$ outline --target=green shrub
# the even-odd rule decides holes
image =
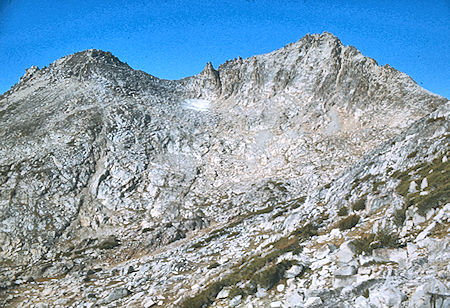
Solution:
[[[341,231],[353,228],[355,226],[356,226],[360,219],[360,216],[355,214],[350,216],[349,216],[339,221],[337,225],[338,227]]]
[[[317,225],[312,223],[309,223],[304,226],[296,230],[292,233],[302,239],[309,239],[309,238],[318,234],[318,227]]]
[[[206,307],[213,303],[218,294],[222,289],[224,287],[229,285],[227,280],[220,280],[222,281],[215,282],[210,285],[204,290],[193,297],[187,299],[182,303],[181,307],[186,308],[199,308]]]
[[[353,240],[352,242],[354,245],[356,250],[356,254],[360,254],[364,252],[367,254],[370,254],[372,250],[371,244],[374,240],[375,238],[375,234],[371,234],[373,233],[366,235],[358,239]]]
[[[373,192],[377,192],[379,187],[379,186],[384,185],[387,183],[384,181],[380,181],[382,182],[375,182],[373,185],[372,190]]]
[[[281,280],[283,279],[285,271],[292,266],[292,261],[284,261],[277,264],[270,266],[265,270],[255,275],[252,281],[253,284],[258,285],[265,289],[270,289],[274,286]]]
[[[440,207],[444,205],[449,202],[450,190],[450,180],[447,176],[446,182],[443,183],[430,192],[428,195],[420,196],[420,195],[414,200],[416,205],[418,209],[418,213],[423,216],[431,209]]]
[[[352,241],[356,249],[356,254],[360,254],[364,252],[369,255],[374,249],[383,248],[395,248],[399,247],[399,238],[397,234],[393,233],[386,229],[381,229],[375,234],[371,233],[364,236],[358,239]]]
[[[399,238],[397,234],[392,232],[387,229],[383,229],[379,230],[375,237],[376,242],[372,245],[374,249],[379,248],[396,248],[400,246],[399,243]]]
[[[348,208],[346,207],[342,207],[338,210],[337,215],[340,216],[347,216],[348,214]]]
[[[352,204],[352,209],[355,211],[359,211],[365,209],[366,205],[366,199],[364,196],[363,198],[359,199]]]
[[[303,196],[293,201],[290,207],[292,210],[297,208],[304,204],[304,201],[305,203],[307,197],[305,196]]]
[[[414,166],[403,172],[397,172],[392,176],[400,180],[400,182],[396,189],[397,193],[405,197],[405,202],[407,207],[413,205],[417,206],[419,214],[424,215],[431,209],[440,207],[448,202],[448,197],[450,194],[450,162],[442,162],[443,155],[441,155],[431,162],[424,162]],[[429,184],[428,190],[428,195],[421,195],[418,193],[414,193],[408,194],[409,186],[412,180],[415,179],[418,184],[426,177]]]
[[[112,236],[107,238],[98,244],[98,248],[101,249],[111,249],[119,245],[119,241],[114,237]]]
[[[317,234],[318,226],[314,223],[310,223],[294,231],[289,235],[278,240],[277,242],[273,243],[274,249],[269,254],[255,256],[246,261],[243,261],[233,266],[231,272],[220,280],[212,283],[194,296],[186,299],[179,305],[184,308],[196,308],[207,307],[213,303],[218,294],[224,287],[235,286],[237,283],[249,281],[249,285],[244,289],[231,289],[238,295],[247,295],[254,294],[257,290],[256,286],[259,285],[265,288],[271,288],[279,282],[284,276],[285,271],[292,265],[292,261],[283,261],[279,263],[275,263],[278,257],[290,251],[294,254],[298,254],[301,250],[300,242],[308,239],[312,236]]]
[[[416,156],[418,152],[417,150],[415,151],[414,151],[407,155],[407,158],[410,159]]]
[[[403,226],[403,224],[406,218],[406,212],[407,208],[405,207],[400,208],[402,209],[397,209],[394,213],[393,217],[393,221],[396,226]]]

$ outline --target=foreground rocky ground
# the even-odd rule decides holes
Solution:
[[[307,37],[270,54],[226,62],[216,72],[209,63],[201,74],[179,81],[165,81],[133,70],[109,54],[91,50],[60,59],[48,68],[30,70],[16,86],[2,96],[0,113],[2,132],[1,155],[0,305],[7,307],[424,307],[449,307],[449,218],[449,102],[418,87],[409,77],[363,56],[352,47],[342,46],[336,38],[327,33]]]

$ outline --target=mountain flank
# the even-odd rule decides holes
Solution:
[[[420,87],[407,75],[362,55],[355,47],[343,45],[334,35],[326,33],[307,36],[271,53],[227,61],[215,69],[210,62],[198,75],[178,80],[164,80],[133,69],[108,52],[92,49],[66,56],[41,69],[32,66],[12,89],[0,96],[0,305],[7,307],[436,307],[449,305],[449,151],[449,101]]]

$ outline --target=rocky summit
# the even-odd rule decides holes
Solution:
[[[179,80],[164,80],[133,69],[106,51],[88,50],[66,56],[43,68],[31,67],[15,86],[0,96],[0,307],[368,307],[450,307],[450,200],[449,133],[450,101],[421,88],[411,78],[387,65],[381,66],[351,46],[345,46],[334,36],[327,33],[310,35],[271,53],[227,61],[216,69],[209,62],[200,74]]]

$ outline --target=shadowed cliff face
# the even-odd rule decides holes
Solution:
[[[448,100],[423,90],[407,76],[388,66],[381,67],[373,60],[362,55],[353,47],[343,46],[335,36],[325,33],[306,36],[299,41],[268,54],[228,61],[215,70],[209,63],[199,75],[176,81],[162,80],[131,68],[108,52],[89,50],[65,57],[42,69],[31,68],[13,88],[0,97],[0,255],[3,260],[14,260],[18,263],[54,258],[64,249],[83,239],[114,236],[121,240],[131,237],[136,230],[147,229],[148,236],[141,246],[149,250],[185,237],[189,231],[204,228],[212,222],[223,222],[255,208],[269,206],[310,193],[331,180],[373,148],[398,133]]]

